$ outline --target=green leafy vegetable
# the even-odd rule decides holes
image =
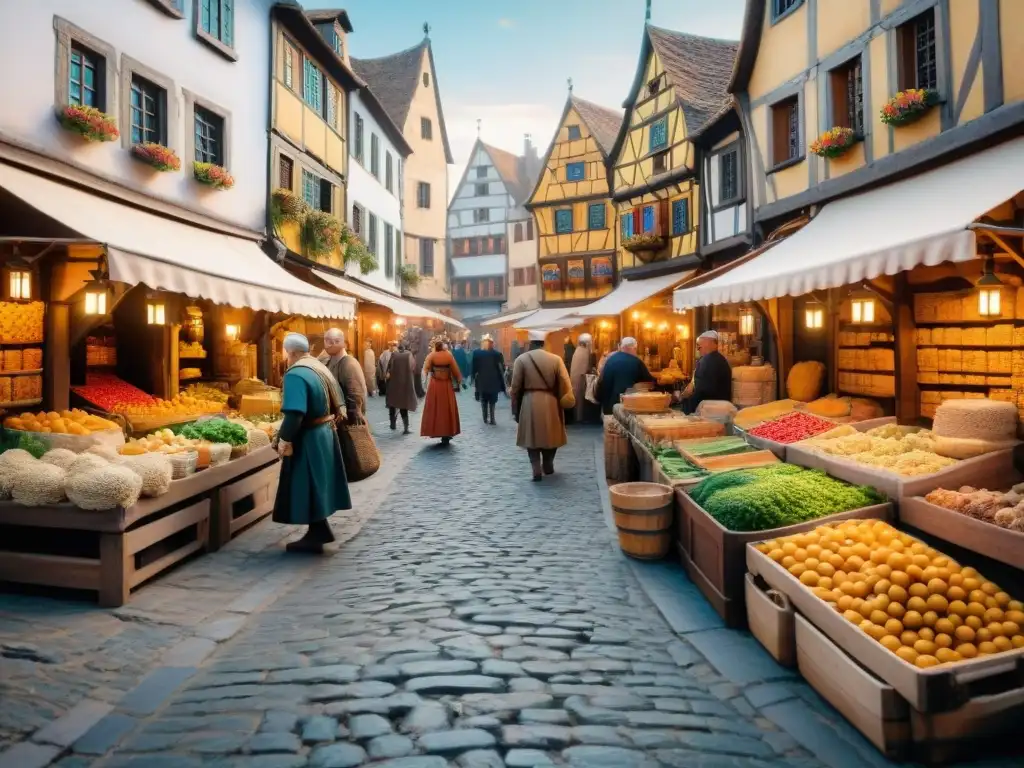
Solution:
[[[49,450],[49,446],[44,440],[27,434],[21,434],[17,447],[27,451],[36,458],[40,458]]]
[[[776,464],[764,467],[720,473],[707,478],[689,491],[691,498],[727,529],[740,532],[770,530],[884,502],[884,496],[875,489],[867,486],[854,486],[830,477],[820,470],[810,470],[787,464]]]
[[[242,426],[223,419],[212,419],[187,425],[180,430],[180,434],[186,438],[206,440],[215,443],[228,443],[234,446],[243,445],[248,442],[247,430]]]

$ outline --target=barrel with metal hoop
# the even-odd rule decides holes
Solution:
[[[634,558],[652,560],[664,558],[670,549],[673,525],[673,491],[670,486],[646,482],[631,482],[610,486],[609,492],[619,539],[620,547],[624,553]]]

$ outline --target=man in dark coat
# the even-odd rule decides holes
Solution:
[[[418,404],[415,382],[418,372],[414,356],[406,347],[404,343],[400,343],[396,351],[391,355],[385,375],[387,381],[386,402],[389,412],[391,429],[396,430],[399,412],[403,423],[403,434],[409,434],[409,411],[416,411]]]
[[[700,355],[694,370],[693,378],[682,394],[684,398],[683,409],[686,414],[694,413],[702,401],[730,401],[732,396],[732,380],[731,367],[728,361],[718,350],[718,333],[713,330],[707,330],[698,337],[697,344]]]
[[[495,425],[495,407],[499,393],[505,391],[505,366],[503,356],[500,351],[494,349],[491,335],[485,335],[482,339],[482,348],[474,350],[471,362],[472,375],[476,390],[476,397],[481,404],[483,419],[485,424]]]
[[[352,509],[352,505],[340,446],[335,425],[344,410],[341,394],[332,375],[322,363],[309,354],[309,342],[305,336],[293,333],[286,336],[283,343],[285,357],[289,366],[283,377],[282,398],[283,421],[278,434],[278,452],[282,459],[279,482],[273,513],[274,522],[309,526],[302,539],[288,543],[286,550],[322,554],[324,545],[335,540],[327,519],[338,510]]]
[[[637,355],[637,341],[631,337],[627,337],[622,340],[619,350],[608,357],[600,374],[597,385],[597,394],[603,414],[608,415],[612,414],[613,406],[619,403],[621,395],[638,383],[655,381],[644,362]]]

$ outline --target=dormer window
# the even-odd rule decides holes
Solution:
[[[648,92],[648,96],[654,96],[662,90],[664,85],[664,75],[659,75],[648,82],[647,86]]]
[[[333,48],[336,54],[340,57],[344,57],[344,45],[342,36],[336,28],[333,35]]]
[[[422,75],[422,82],[424,87],[429,87],[430,81],[430,76],[428,72],[424,72]]]

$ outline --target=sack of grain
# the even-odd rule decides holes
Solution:
[[[1017,420],[1017,409],[1015,403],[985,399],[957,400],[949,399],[943,402],[936,411],[933,426],[933,433],[938,437],[991,441],[1011,440],[1016,434]]]
[[[0,454],[0,499],[10,499],[13,479],[22,468],[35,466],[38,462],[32,454],[22,449],[11,449]]]
[[[15,502],[29,506],[37,506],[61,503],[65,498],[65,471],[58,466],[36,461],[34,465],[22,464],[10,480],[11,497]]]
[[[118,449],[113,445],[105,443],[97,443],[88,448],[85,453],[99,456],[109,462],[113,461],[119,457]]]
[[[212,443],[210,447],[211,466],[218,466],[226,463],[232,459],[232,445],[228,443]]]
[[[140,456],[123,456],[119,458],[118,463],[129,468],[138,475],[142,481],[141,496],[146,497],[157,497],[169,491],[173,473],[171,462],[166,455],[158,453],[148,453]]]
[[[249,444],[252,450],[256,450],[263,447],[270,445],[270,438],[268,434],[262,430],[253,428],[248,431],[248,438]]]
[[[143,481],[141,477],[128,467],[111,464],[105,464],[99,468],[85,469],[68,476],[65,487],[68,499],[82,510],[106,510],[121,507],[127,508],[136,503],[141,493]]]
[[[40,461],[57,466],[66,471],[68,470],[74,461],[78,458],[78,454],[65,448],[54,448],[44,454],[40,459]]]
[[[93,453],[85,453],[77,456],[67,469],[68,476],[81,472],[103,468],[111,463],[106,459]]]
[[[787,393],[792,399],[804,402],[810,402],[817,398],[821,390],[825,375],[825,367],[823,363],[816,361],[797,362],[792,368],[787,378]]]

